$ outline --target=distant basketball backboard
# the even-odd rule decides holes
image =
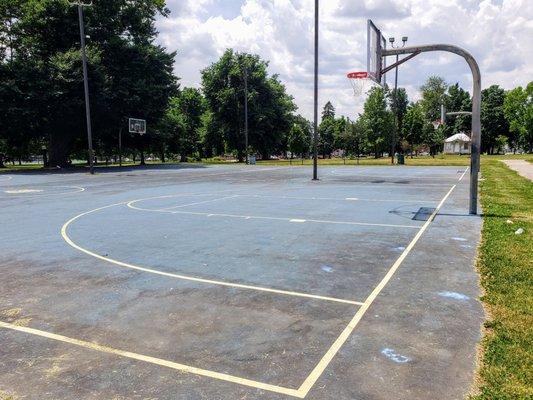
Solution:
[[[145,134],[146,132],[146,120],[141,119],[129,118],[129,132],[132,133],[137,133],[141,135]]]
[[[384,65],[384,57],[382,56],[382,52],[386,47],[386,41],[381,32],[371,20],[368,20],[367,25],[367,70],[370,79],[380,85],[385,85],[385,78],[381,72],[385,66]]]

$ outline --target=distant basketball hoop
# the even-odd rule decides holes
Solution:
[[[371,85],[373,81],[369,78],[369,73],[365,71],[359,71],[357,72],[351,72],[347,74],[347,78],[349,79],[356,97],[361,96],[367,87]]]

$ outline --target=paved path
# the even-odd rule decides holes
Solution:
[[[517,172],[522,176],[532,181],[533,181],[533,164],[528,162],[529,161],[521,160],[502,160],[508,167],[516,171]]]

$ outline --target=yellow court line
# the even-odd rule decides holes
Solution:
[[[199,375],[241,385],[300,398],[304,398],[298,390],[265,383],[218,372],[198,368],[154,357],[113,348],[107,346],[81,340],[32,328],[20,326],[0,321],[0,328],[4,328],[66,343],[92,350],[124,357],[157,365],[188,373]]]
[[[433,221],[435,217],[457,185],[453,185],[441,201],[426,223],[421,228],[397,260],[391,267],[388,272],[367,298],[361,308],[359,309],[350,322],[323,357],[303,383],[298,390],[303,397],[305,397],[320,377],[324,371],[354,330],[366,312],[383,289],[387,284],[426,230]]]
[[[229,282],[195,277],[186,275],[170,273],[127,263],[97,254],[76,244],[68,235],[68,227],[75,221],[84,216],[109,208],[125,204],[128,202],[121,202],[91,210],[78,215],[67,221],[61,228],[61,235],[68,245],[86,254],[101,260],[130,269],[154,274],[162,276],[208,284],[248,290],[252,290],[264,292],[320,300],[328,301],[347,304],[361,306],[362,302],[326,296],[315,295],[301,292],[290,291]]]

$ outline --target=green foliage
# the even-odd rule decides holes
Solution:
[[[468,111],[472,111],[472,101],[469,93],[461,88],[458,83],[457,83],[448,87],[448,94],[446,106],[446,110],[449,112]],[[450,136],[457,133],[463,132],[467,133],[471,131],[471,115],[460,115],[458,116],[450,116],[446,117],[446,135]]]
[[[369,146],[373,151],[376,158],[380,156],[383,152],[387,150],[391,142],[391,137],[394,127],[394,118],[392,112],[387,109],[387,98],[385,89],[378,87],[373,87],[370,91],[364,106],[364,112],[360,118],[364,119],[364,124],[367,128],[367,137]]]
[[[86,146],[85,113],[77,9],[64,0],[6,0],[0,7],[0,38],[6,38],[8,46],[0,49],[0,73],[4,79],[0,79],[0,94],[5,94],[8,101],[0,101],[0,115],[3,121],[11,121],[9,130],[0,133],[13,149],[26,154],[35,143],[48,145],[51,165],[67,165],[71,155],[84,156]],[[116,146],[118,130],[125,125],[125,116],[147,118],[149,128],[157,126],[166,109],[169,97],[176,92],[177,84],[172,69],[174,55],[153,44],[156,35],[155,18],[168,13],[162,0],[95,0],[93,7],[85,8],[89,78],[95,150],[98,154],[110,153]],[[124,139],[126,146],[141,147],[150,142],[150,137],[129,136],[125,132]]]
[[[509,129],[512,134],[511,139],[512,143],[517,147],[521,147],[529,152],[533,152],[533,82],[530,82],[526,88],[518,87],[508,92],[505,97],[503,108],[505,118],[509,125]]]
[[[291,153],[291,159],[294,155],[298,155],[302,158],[309,152],[310,144],[310,138],[308,134],[304,130],[300,124],[294,123],[289,132],[288,139],[288,148]]]
[[[279,81],[278,76],[268,76],[267,69],[268,64],[258,56],[245,53],[236,53],[232,50],[228,49],[217,62],[202,71],[202,81],[203,91],[209,107],[212,113],[214,124],[224,138],[228,149],[236,151],[240,161],[243,161],[244,147],[244,110],[245,70],[248,76],[249,142],[251,149],[261,154],[263,158],[268,158],[271,153],[284,150],[284,141],[291,126],[292,118],[291,113],[296,110],[292,97],[287,94],[284,85]]]
[[[425,84],[420,88],[422,97],[420,101],[422,108],[424,111],[425,119],[430,122],[440,119],[441,105],[447,103],[447,96],[446,94],[448,87],[443,78],[437,76],[433,76],[428,78]]]
[[[428,125],[424,117],[424,111],[420,103],[418,102],[410,105],[407,110],[404,120],[403,127],[403,136],[405,140],[409,143],[411,150],[423,143],[424,126]]]
[[[497,138],[502,135],[505,136],[509,136],[509,125],[505,119],[504,110],[505,91],[497,85],[493,85],[481,92],[481,150],[489,154],[493,154],[497,149]]]

